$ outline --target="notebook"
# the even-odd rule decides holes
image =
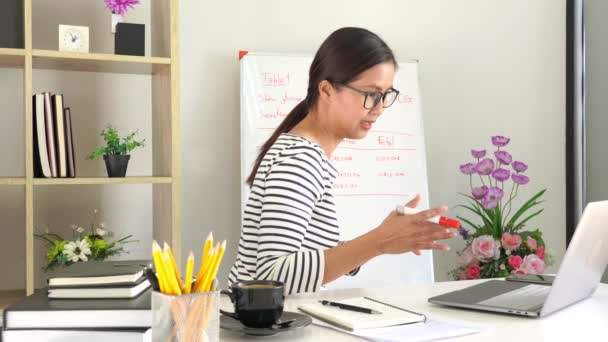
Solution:
[[[345,329],[352,330],[375,328],[407,324],[420,323],[426,321],[426,316],[366,297],[360,297],[344,300],[340,300],[339,303],[357,306],[379,311],[382,314],[371,314],[356,312],[335,307],[322,305],[321,303],[311,303],[298,306],[300,310],[318,319],[338,326]]]
[[[134,299],[91,299],[83,300],[61,299],[48,299],[46,290],[42,290],[4,309],[4,329],[81,329],[92,328],[96,329],[105,328],[150,328],[152,324],[151,297],[151,290],[146,291]]]
[[[143,275],[144,269],[150,262],[148,261],[121,261],[115,262],[93,261],[87,261],[89,262],[77,263],[55,272],[49,276],[47,280],[49,287],[72,286],[79,287],[83,286],[104,285],[116,285],[120,284],[127,285],[136,285],[138,281]]]
[[[126,285],[106,286],[108,285],[89,287],[61,287],[49,288],[48,295],[49,298],[79,299],[84,299],[95,298],[99,299],[108,298],[132,298],[136,297],[148,288],[150,287],[150,282],[143,275],[137,285]]]

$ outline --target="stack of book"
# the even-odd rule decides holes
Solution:
[[[33,95],[33,123],[34,167],[34,176],[39,178],[76,177],[74,153],[74,146],[72,132],[71,109],[64,106],[63,94],[52,94],[47,92],[37,94]]]
[[[77,263],[48,277],[48,289],[43,289],[4,310],[2,341],[65,341],[75,337],[86,338],[87,342],[110,341],[138,342],[151,340],[151,293],[150,284],[144,273],[145,262],[95,262]]]

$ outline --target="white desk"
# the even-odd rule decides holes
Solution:
[[[591,298],[543,318],[529,318],[448,308],[427,303],[429,297],[465,287],[480,282],[476,281],[442,282],[424,286],[409,286],[398,288],[358,289],[328,290],[313,294],[299,295],[287,298],[285,310],[296,311],[299,304],[320,299],[338,300],[353,297],[367,296],[376,298],[426,314],[438,319],[456,319],[483,326],[484,330],[479,334],[452,339],[450,341],[571,341],[580,342],[590,340],[608,340],[608,284],[601,284]],[[362,341],[362,339],[327,328],[312,325],[299,331],[287,332],[273,336],[254,339],[273,341],[329,341],[333,342],[352,341]],[[251,340],[252,337],[222,330],[220,336],[221,341],[236,341]],[[233,311],[227,298],[223,298],[222,305],[224,309]]]

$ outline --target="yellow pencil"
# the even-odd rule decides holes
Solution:
[[[205,270],[210,258],[209,255],[211,249],[213,245],[213,234],[214,233],[210,232],[204,244],[203,251],[201,257],[201,262],[199,270],[197,274],[194,289],[195,289],[199,286],[203,279]]]
[[[174,257],[171,249],[169,245],[165,242],[164,243],[164,252],[169,258],[174,274],[174,275],[177,280],[178,286],[180,290],[184,287],[182,281],[181,276]]]
[[[226,244],[226,241],[223,241],[215,255],[213,259],[213,262],[209,270],[205,276],[204,281],[202,288],[202,291],[205,292],[209,291],[214,280],[217,272],[219,268],[219,265],[223,256]]]
[[[181,289],[179,288],[177,280],[175,276],[175,272],[173,269],[172,264],[168,255],[167,254],[163,254],[163,259],[165,267],[167,271],[167,273],[166,271],[168,281],[168,285],[171,290],[171,294],[176,295],[181,295]]]
[[[212,289],[213,281],[216,279],[217,273],[222,262],[226,247],[226,240],[224,240],[220,248],[220,253],[218,257],[218,261],[216,263],[215,270],[214,268],[213,272],[210,283],[209,283],[207,291],[211,291]]]
[[[154,262],[160,289],[161,293],[167,293],[167,286],[162,256],[162,252],[157,242],[153,240],[153,258]]]
[[[195,291],[198,292],[203,292],[203,285],[204,287],[206,277],[208,276],[209,270],[217,253],[218,251],[219,253],[219,246],[216,246],[211,249],[206,257],[204,261],[205,265],[204,264],[204,269],[201,277],[199,282],[198,278],[195,284]]]
[[[186,272],[184,280],[185,285],[184,288],[184,293],[186,294],[190,294],[191,292],[192,280],[193,273],[194,259],[194,255],[192,251],[191,250],[187,260]]]

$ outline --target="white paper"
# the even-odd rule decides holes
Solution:
[[[349,334],[380,342],[415,342],[432,341],[474,334],[481,332],[481,328],[467,323],[452,321],[429,319],[426,323],[422,323],[409,325],[402,325],[382,328],[364,329],[353,331],[344,330],[316,319],[312,319],[314,324],[334,329]]]

